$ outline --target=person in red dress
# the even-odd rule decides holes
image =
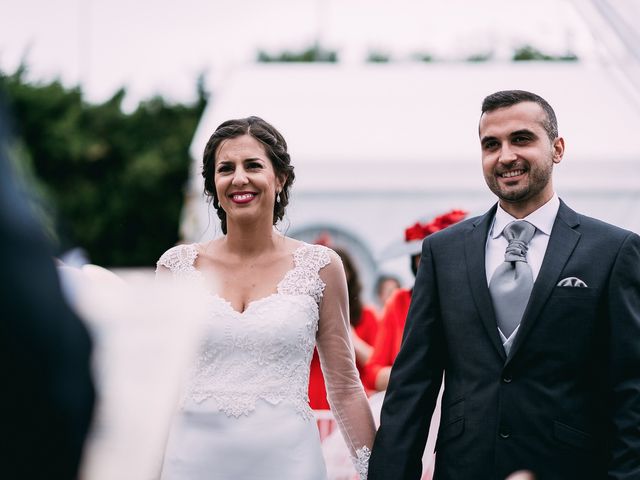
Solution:
[[[334,251],[341,257],[345,270],[349,299],[349,309],[352,332],[352,341],[355,347],[356,365],[362,379],[364,368],[372,352],[378,329],[378,319],[374,308],[362,304],[360,299],[361,287],[358,273],[350,257],[345,250],[333,247]],[[326,410],[330,408],[327,399],[323,375],[320,366],[317,350],[314,350],[311,366],[309,385],[309,398],[311,408],[315,410]]]
[[[412,289],[399,288],[391,295],[384,308],[376,341],[371,355],[361,375],[366,389],[379,391],[386,390],[388,384],[391,367],[400,349],[405,323],[411,300]],[[425,237],[465,218],[467,212],[460,210],[454,210],[439,216],[429,223],[423,224],[418,222],[405,230],[405,239],[406,247],[403,251],[411,256],[411,269],[415,276],[419,264],[422,241]]]

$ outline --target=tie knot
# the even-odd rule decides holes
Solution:
[[[522,261],[526,262],[526,255],[529,243],[533,237],[536,229],[531,223],[523,220],[518,220],[510,223],[503,229],[503,234],[508,241],[508,245],[505,254],[505,261]]]

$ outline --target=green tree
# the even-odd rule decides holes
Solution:
[[[300,51],[286,51],[276,54],[271,54],[263,50],[258,51],[256,59],[258,63],[271,63],[278,62],[282,63],[293,62],[320,62],[335,63],[339,60],[336,51],[329,50],[322,48],[320,45],[316,44]]]
[[[368,53],[366,61],[369,63],[387,63],[391,61],[391,57],[388,53],[381,51],[377,50],[373,50]]]
[[[479,53],[473,54],[467,57],[466,60],[468,62],[484,62],[489,61],[491,60],[493,56],[493,52],[482,52],[484,53]]]
[[[558,56],[546,54],[529,45],[525,45],[516,49],[512,58],[513,61],[577,61],[578,57],[571,52],[567,52],[566,54]]]
[[[26,69],[23,65],[13,75],[0,74],[0,86],[6,93],[22,153],[17,158],[33,173],[45,204],[54,204],[57,215],[59,251],[78,245],[87,251],[92,262],[107,266],[152,265],[162,251],[178,241],[178,225],[190,161],[188,148],[207,99],[202,77],[197,84],[198,99],[193,105],[169,104],[160,96],[141,102],[133,113],[124,113],[121,107],[126,93],[122,88],[103,104],[90,104],[84,101],[80,87],[66,88],[58,81],[37,84],[25,81]]]
[[[433,62],[435,61],[434,56],[430,53],[422,51],[423,52],[417,52],[411,55],[411,58],[416,61],[428,63]]]

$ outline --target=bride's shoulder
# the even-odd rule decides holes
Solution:
[[[342,262],[338,254],[333,250],[326,246],[318,244],[311,244],[296,240],[297,244],[294,255],[296,257],[297,263],[303,263],[309,266],[314,267],[319,271],[320,269],[330,271],[337,269],[342,270]]]
[[[162,254],[156,264],[156,272],[164,268],[165,269],[175,273],[181,271],[194,268],[194,264],[199,252],[200,245],[196,244],[181,244],[170,248]]]

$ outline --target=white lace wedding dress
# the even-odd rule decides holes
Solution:
[[[303,244],[293,254],[293,266],[277,286],[276,293],[253,302],[241,313],[233,309],[230,303],[213,292],[209,294],[210,310],[200,351],[180,407],[172,426],[165,455],[162,480],[244,480],[325,480],[326,472],[317,428],[307,397],[310,362],[316,340],[327,383],[330,404],[352,454],[360,478],[365,480],[374,433],[373,422],[353,359],[348,320],[344,305],[333,297],[326,285],[341,284],[339,279],[322,278],[321,270],[332,261],[331,251],[323,246]],[[198,251],[196,245],[182,245],[169,250],[158,260],[158,269],[170,270],[175,278],[205,279],[195,267]]]

